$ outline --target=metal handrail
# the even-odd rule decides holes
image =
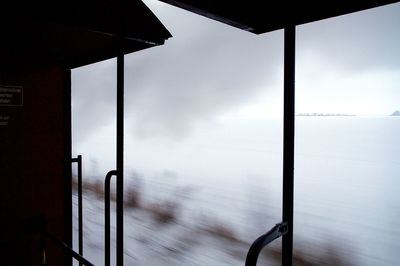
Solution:
[[[109,266],[110,264],[110,185],[111,177],[117,175],[117,170],[113,170],[108,172],[105,178],[105,187],[104,191],[105,199],[105,262],[105,266]]]
[[[247,254],[245,266],[256,266],[259,255],[262,249],[267,245],[274,240],[287,233],[288,231],[288,225],[289,224],[286,222],[276,224],[271,230],[270,230],[266,233],[255,240],[251,246]]]
[[[46,260],[45,243],[45,239],[48,239],[68,253],[74,258],[81,264],[87,266],[94,266],[94,264],[89,261],[69,247],[68,245],[51,234],[45,231],[42,231],[41,233],[42,259],[42,265],[46,265]]]
[[[60,247],[72,257],[76,259],[80,264],[87,266],[94,266],[94,264],[89,261],[81,255],[76,252],[64,242],[53,235],[46,230],[46,218],[42,215],[37,216],[28,218],[25,222],[26,224],[26,228],[27,232],[32,233],[38,233],[40,237],[40,249],[42,257],[42,265],[47,265],[46,252],[46,240],[48,239],[52,241],[56,245]]]
[[[83,211],[82,184],[82,156],[78,154],[77,158],[72,158],[71,162],[73,163],[77,163],[78,171],[78,236],[79,254],[83,256]],[[79,265],[82,266],[81,262]]]

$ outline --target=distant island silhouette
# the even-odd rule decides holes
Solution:
[[[348,114],[334,113],[300,113],[296,115],[299,116],[357,116],[353,114]]]
[[[400,111],[398,110],[397,110],[390,115],[392,116],[400,116]]]

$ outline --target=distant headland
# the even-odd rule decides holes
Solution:
[[[392,116],[400,116],[400,111],[398,110],[397,110],[390,115]]]
[[[357,116],[353,114],[348,114],[334,113],[300,113],[296,115],[299,116]]]

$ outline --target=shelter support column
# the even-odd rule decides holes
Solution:
[[[293,242],[293,233],[294,189],[294,146],[295,124],[295,30],[296,32],[295,25],[291,25],[284,28],[284,118],[283,151],[283,201],[282,220],[288,224],[288,230],[287,234],[283,235],[282,246],[282,265],[287,266],[292,266]]]
[[[123,266],[123,253],[124,249],[123,245],[124,243],[123,239],[124,235],[124,228],[123,201],[124,203],[123,194],[123,183],[124,155],[124,55],[122,54],[117,57],[117,126],[116,133],[117,137],[116,144],[116,150],[117,182],[117,188],[116,186],[117,193],[116,206],[117,204],[116,215],[116,254],[117,266]]]

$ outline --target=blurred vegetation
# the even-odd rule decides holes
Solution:
[[[186,232],[179,240],[180,244],[174,247],[169,247],[171,254],[179,252],[179,245],[182,247],[182,252],[187,251],[191,245],[199,245],[199,241],[194,241],[195,236],[206,236],[214,238],[217,241],[229,241],[220,247],[227,248],[226,253],[235,258],[244,262],[249,248],[251,244],[248,240],[244,240],[240,238],[234,227],[227,222],[214,217],[203,214],[195,220],[197,224],[190,232]],[[178,195],[187,193],[186,188],[177,189],[174,197],[154,202],[146,202],[141,194],[140,186],[135,186],[126,188],[125,206],[128,210],[139,209],[149,213],[153,217],[154,221],[160,224],[173,224],[178,222],[180,213],[183,207],[181,197]],[[334,240],[319,247],[320,252],[314,253],[306,252],[306,244],[300,240],[296,240],[298,248],[294,250],[293,259],[293,265],[298,266],[318,266],[322,265],[331,266],[351,266],[356,264],[347,256],[344,255],[343,251],[345,247],[336,245]],[[281,265],[281,253],[280,246],[266,246],[261,253],[259,259],[259,265]],[[90,181],[86,180],[82,182],[84,193],[90,193],[100,200],[104,200],[104,185],[101,181],[95,180]],[[116,200],[115,189],[111,189],[111,200]],[[77,190],[77,180],[73,177],[73,189]]]

